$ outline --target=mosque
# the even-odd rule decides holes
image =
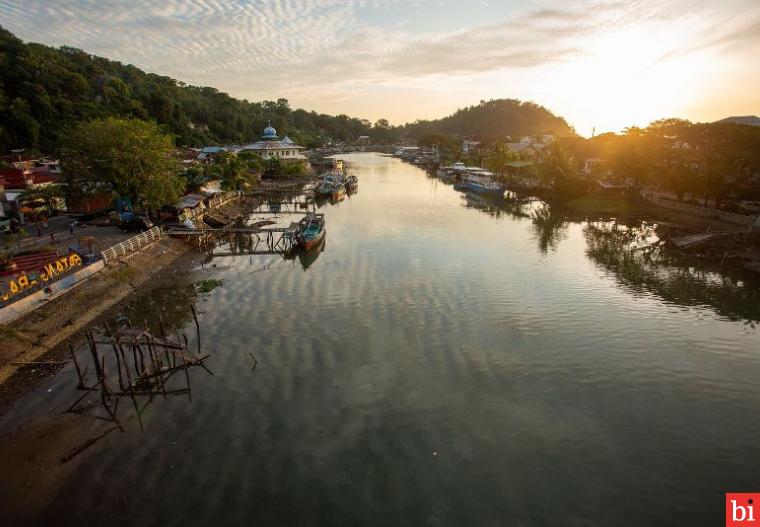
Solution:
[[[264,159],[274,157],[278,158],[284,162],[306,162],[306,157],[301,153],[305,148],[296,144],[286,135],[280,140],[277,135],[277,131],[269,123],[265,129],[259,141],[242,147],[241,151],[251,151],[259,154]]]

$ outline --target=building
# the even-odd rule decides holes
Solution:
[[[54,172],[50,167],[28,165],[32,168],[16,168],[0,169],[0,181],[2,181],[2,199],[0,217],[10,217],[18,215],[24,203],[19,200],[28,190],[42,187],[53,184],[58,182],[60,173],[56,163]]]
[[[462,144],[462,153],[466,156],[474,153],[475,149],[482,143],[479,141],[469,140],[465,139]]]
[[[534,144],[523,142],[516,143],[505,143],[509,151],[518,154],[523,159],[529,160],[540,163],[544,161],[545,155],[544,150],[544,146],[538,144]]]
[[[301,153],[305,148],[294,143],[286,134],[280,141],[275,130],[270,123],[265,129],[259,141],[242,147],[240,151],[249,151],[257,153],[264,159],[273,158],[277,158],[286,163],[306,163],[306,157]]]

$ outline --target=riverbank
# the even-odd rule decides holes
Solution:
[[[202,256],[178,239],[165,237],[137,251],[122,257],[111,263],[102,271],[72,290],[10,324],[0,326],[0,387],[6,391],[4,384],[17,372],[23,369],[37,372],[50,366],[33,363],[48,362],[54,359],[42,360],[46,355],[56,349],[94,321],[103,313],[135,293],[145,289],[148,282],[154,278],[174,275],[189,265],[194,265]],[[255,199],[241,204],[227,205],[219,210],[233,215],[240,214],[259,203]]]
[[[137,299],[159,288],[179,286],[197,280],[194,271],[205,257],[179,240],[165,238],[122,260],[68,295],[60,298],[20,321],[24,325],[13,338],[13,346],[19,346],[19,353],[31,360],[50,364],[16,365],[5,361],[0,369],[6,375],[0,385],[0,416],[24,401],[24,397],[59,374],[70,357],[65,341],[78,339],[79,331],[115,317]],[[80,415],[68,412],[52,411],[43,415],[25,417],[21,425],[8,430],[0,442],[0,457],[5,460],[3,465],[4,477],[0,479],[0,505],[4,518],[14,524],[31,524],[37,520],[38,511],[53,498],[67,479],[81,466],[84,456],[72,456],[72,452],[89,444],[109,428],[99,420],[84,426]],[[53,332],[40,346],[30,342],[34,331],[37,336],[46,331]],[[8,348],[5,337],[2,344],[3,359],[7,359]],[[65,317],[71,318],[63,326],[58,326]]]
[[[91,323],[103,312],[139,290],[149,280],[164,269],[171,268],[191,251],[189,247],[179,240],[164,238],[141,250],[120,259],[70,292],[55,299],[11,324],[0,326],[0,386],[26,363],[41,362],[42,357]]]

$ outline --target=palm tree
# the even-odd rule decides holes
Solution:
[[[496,173],[500,179],[503,178],[505,169],[508,163],[512,161],[519,160],[519,155],[515,152],[511,151],[505,143],[497,143],[492,149],[490,153],[485,157],[484,162],[485,167],[492,172]]]
[[[544,163],[537,165],[537,174],[540,180],[547,186],[561,192],[575,179],[577,172],[573,158],[566,148],[556,141],[546,148],[546,159]]]

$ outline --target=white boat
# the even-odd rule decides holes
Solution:
[[[477,170],[470,170],[463,180],[467,188],[479,192],[502,192],[503,189],[501,184],[493,179],[493,173],[481,169]]]
[[[463,162],[457,162],[453,164],[455,165],[444,167],[440,167],[437,172],[437,176],[443,179],[452,180],[456,179],[459,176],[465,175],[468,169]]]

